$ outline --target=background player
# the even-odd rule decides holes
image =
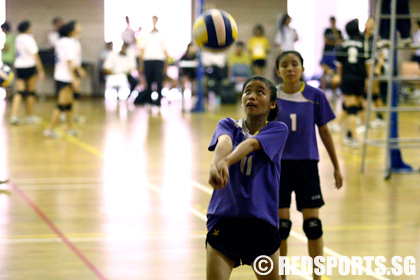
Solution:
[[[277,74],[284,82],[278,85],[278,96],[277,100],[280,110],[278,120],[287,124],[289,132],[281,162],[280,196],[278,213],[279,215],[281,244],[280,251],[281,256],[287,256],[287,241],[292,225],[290,217],[291,194],[295,191],[297,208],[303,214],[303,228],[308,240],[308,248],[309,254],[312,258],[323,255],[322,225],[319,216],[319,209],[324,203],[321,192],[318,165],[319,157],[316,136],[315,125],[318,126],[319,134],[332,162],[334,168],[335,188],[340,189],[343,181],[333,142],[327,123],[335,117],[331,107],[323,92],[306,84],[301,80],[304,69],[302,56],[296,51],[286,51],[279,55],[276,60]],[[314,279],[322,279],[315,275],[314,275]]]
[[[37,76],[42,80],[45,78],[44,69],[38,53],[38,47],[34,38],[31,34],[31,25],[29,21],[23,21],[17,26],[20,33],[15,39],[16,57],[14,63],[16,70],[16,80],[15,84],[17,92],[13,96],[12,107],[10,121],[11,124],[16,125],[21,124],[18,115],[20,104],[23,98],[26,98],[26,116],[25,123],[36,123],[41,122],[39,118],[33,115],[33,107],[36,100],[36,92],[35,94],[37,80]]]
[[[343,143],[354,148],[358,148],[360,145],[359,141],[356,137],[357,117],[358,113],[361,109],[362,98],[365,92],[365,85],[367,81],[367,62],[365,54],[363,37],[361,36],[357,20],[353,20],[346,24],[346,31],[350,39],[344,41],[338,50],[337,57],[337,72],[341,81],[341,88],[344,98],[343,110],[347,116],[347,135],[343,138]]]
[[[209,151],[215,151],[213,160],[210,169],[209,183],[213,186],[214,190],[208,209],[208,219],[207,223],[208,231],[206,243],[207,247],[207,279],[228,279],[233,268],[242,264],[251,264],[260,255],[269,255],[274,264],[274,268],[270,274],[266,276],[257,275],[257,279],[279,279],[278,268],[280,238],[278,234],[277,202],[278,196],[278,183],[280,179],[280,160],[288,132],[287,127],[281,122],[271,122],[277,118],[278,108],[276,101],[276,87],[264,77],[255,76],[248,79],[244,84],[242,92],[242,105],[245,111],[246,117],[239,120],[226,118],[219,121],[209,147]]]
[[[74,94],[74,89],[78,89],[80,85],[79,78],[77,77],[75,60],[77,56],[77,49],[75,45],[74,37],[77,33],[78,27],[76,22],[73,21],[64,25],[60,28],[60,38],[56,45],[55,52],[56,50],[56,63],[54,71],[54,78],[56,82],[56,89],[58,94],[57,105],[52,115],[49,128],[44,131],[43,136],[56,138],[61,136],[54,129],[58,121],[61,112],[66,114],[67,126],[68,126],[67,135],[75,136],[80,133],[73,129],[72,109]]]

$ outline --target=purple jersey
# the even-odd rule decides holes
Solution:
[[[319,127],[323,126],[336,117],[322,90],[304,84],[300,91],[292,94],[283,93],[278,86],[278,96],[277,100],[280,110],[278,120],[285,123],[289,129],[289,133],[282,158],[286,160],[319,160],[318,150],[316,137],[315,124]]]
[[[254,136],[260,143],[263,148],[249,154],[240,161],[229,167],[229,178],[227,186],[220,190],[214,190],[209,205],[207,215],[208,218],[207,225],[209,232],[221,217],[244,217],[261,219],[278,228],[278,203],[279,199],[280,163],[281,157],[288,132],[288,130],[285,124],[277,121],[270,122],[256,134],[250,135],[244,119],[236,121],[230,118],[226,118],[219,121],[208,150],[214,151],[218,141],[218,137],[222,135],[228,135],[232,138],[233,150],[243,141]]]

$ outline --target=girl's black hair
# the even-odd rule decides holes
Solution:
[[[60,37],[69,37],[70,33],[74,31],[75,29],[76,21],[72,21],[68,23],[61,26],[59,30]]]
[[[243,85],[242,91],[243,93],[248,83],[257,80],[257,81],[261,81],[267,85],[270,91],[270,101],[272,102],[276,102],[276,104],[275,108],[270,110],[267,119],[268,121],[272,121],[276,120],[279,112],[279,108],[277,102],[277,89],[275,85],[269,80],[266,78],[262,76],[251,76],[245,81]]]
[[[29,29],[31,25],[29,21],[25,21],[21,22],[18,26],[18,30],[20,33],[24,33],[25,32]]]
[[[303,58],[301,54],[299,52],[295,51],[285,51],[283,52],[277,56],[276,63],[276,70],[279,70],[280,62],[280,60],[284,57],[289,54],[292,54],[298,57],[300,62],[302,65],[303,68]],[[303,74],[301,78],[300,76],[300,80],[303,82],[304,81],[303,76]]]
[[[2,30],[11,31],[11,27],[10,23],[6,21],[7,22],[4,22],[1,26],[1,28]]]
[[[255,34],[257,30],[260,30],[261,31],[261,35],[265,35],[263,34],[265,33],[263,25],[259,24],[255,25],[254,28],[253,33]]]
[[[281,53],[280,54],[276,59],[276,68],[278,71],[280,64],[280,60],[284,57],[289,54],[292,54],[298,57],[301,63],[301,64],[303,68],[304,62],[302,55],[298,52],[293,50],[288,50],[290,51],[285,51]]]
[[[279,29],[282,33],[283,31],[283,29],[285,25],[287,19],[291,18],[286,12],[281,19],[279,26]]]

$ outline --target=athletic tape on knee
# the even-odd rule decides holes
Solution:
[[[279,219],[279,231],[281,240],[284,240],[288,238],[291,230],[292,224],[293,223],[289,220],[285,219]]]
[[[303,230],[309,240],[314,240],[319,238],[323,235],[322,226],[321,220],[317,218],[307,218],[309,219],[305,219],[303,225]]]

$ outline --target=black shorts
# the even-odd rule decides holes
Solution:
[[[28,68],[16,68],[16,71],[17,79],[20,79],[27,80],[33,76],[37,74],[37,72],[36,67],[32,67]]]
[[[260,219],[252,218],[221,218],[207,235],[206,243],[210,244],[215,249],[230,259],[234,262],[234,267],[245,264],[250,265],[258,256],[263,255],[269,256],[273,254],[279,249],[281,240],[278,229],[267,222]]]
[[[56,80],[55,83],[56,81],[56,96],[58,96],[59,92],[65,87],[69,86],[72,87],[72,83],[59,81]]]
[[[256,59],[258,60],[253,60],[252,65],[254,66],[261,67],[265,67],[266,65],[266,60],[264,59]]]
[[[349,76],[347,77],[343,78],[341,83],[340,88],[343,94],[343,95],[347,96],[351,95],[358,96],[363,96],[365,92],[365,78],[356,76]]]
[[[279,208],[290,208],[292,192],[295,192],[297,208],[300,211],[306,208],[320,208],[324,203],[321,191],[318,167],[318,161],[314,160],[282,160],[281,163],[280,191]]]

